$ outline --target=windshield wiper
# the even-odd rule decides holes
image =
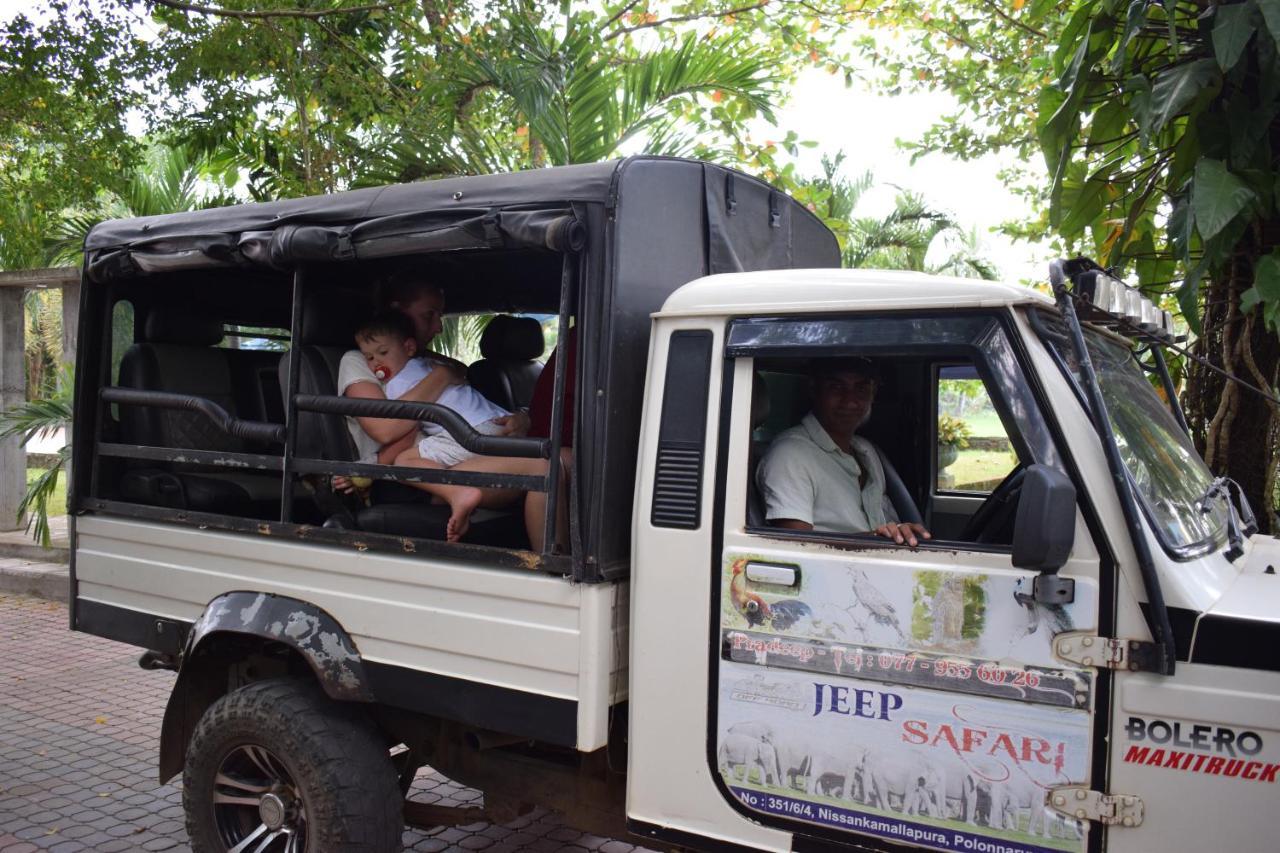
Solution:
[[[1230,477],[1220,476],[1212,481],[1195,504],[1202,514],[1209,514],[1213,500],[1221,499],[1225,502],[1227,513],[1228,548],[1224,555],[1232,563],[1243,554],[1243,545],[1245,536],[1251,535],[1258,530],[1256,519],[1240,485]],[[1233,500],[1233,489],[1239,503]]]

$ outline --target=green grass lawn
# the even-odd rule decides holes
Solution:
[[[66,514],[66,481],[65,472],[59,474],[57,485],[48,504],[48,514],[52,517]],[[36,480],[45,473],[45,469],[33,468],[28,468],[26,472],[26,481],[29,487]]]
[[[970,428],[972,437],[1006,437],[1006,432],[996,412],[992,409],[987,409],[963,418]]]
[[[954,484],[949,489],[991,491],[990,481],[999,481],[1015,467],[1017,461],[1010,452],[963,449],[959,453],[956,461],[945,470],[954,477]]]

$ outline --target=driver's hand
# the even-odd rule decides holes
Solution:
[[[923,525],[915,523],[895,523],[891,522],[876,528],[873,532],[877,535],[894,540],[898,544],[906,544],[911,547],[916,547],[919,543],[918,537],[925,540],[932,539],[931,535]]]

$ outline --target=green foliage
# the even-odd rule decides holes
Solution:
[[[103,190],[89,203],[79,208],[66,210],[56,223],[49,226],[44,244],[48,262],[56,264],[78,264],[85,238],[95,224],[110,219],[157,215],[191,210],[227,201],[223,197],[204,194],[197,185],[208,170],[208,159],[192,155],[186,148],[156,144],[150,147],[141,158],[122,175],[123,181],[119,191]]]
[[[798,179],[793,191],[796,198],[815,212],[836,235],[841,246],[843,266],[852,268],[901,269],[992,280],[998,277],[995,267],[979,252],[976,231],[963,231],[950,216],[931,208],[919,194],[899,190],[893,211],[883,217],[859,216],[858,209],[865,193],[875,185],[872,173],[868,170],[852,180],[840,174],[845,155],[840,151],[833,157],[822,157],[823,174],[819,177]],[[942,265],[929,265],[925,259],[934,249],[945,249],[948,254]]]
[[[1181,277],[1176,296],[1192,329],[1200,329],[1199,283],[1206,275],[1218,276],[1240,252],[1271,251],[1254,237],[1280,217],[1276,204],[1277,154],[1273,142],[1280,105],[1280,51],[1268,21],[1279,18],[1272,3],[1243,0],[1218,4],[1203,12],[1197,7],[1131,1],[1125,10],[1117,0],[1081,0],[1072,7],[1080,26],[1067,28],[1054,59],[1062,70],[1052,93],[1062,103],[1053,117],[1041,119],[1040,140],[1053,176],[1051,218],[1066,240],[1100,256],[1104,264],[1134,271],[1141,286],[1157,294]],[[1246,310],[1261,303],[1274,329],[1270,265],[1257,264]]]
[[[73,377],[70,367],[66,367],[61,378],[49,396],[28,401],[0,414],[0,439],[20,435],[24,443],[36,437],[46,437],[69,425],[72,417]],[[20,521],[27,516],[27,531],[45,547],[50,547],[51,541],[48,519],[51,499],[56,492],[60,476],[70,456],[70,448],[64,445],[57,453],[57,462],[29,484],[18,508],[16,519]]]
[[[130,30],[136,18],[128,9],[81,0],[52,0],[36,12],[22,11],[0,27],[0,164],[0,266],[12,269],[38,265],[41,252],[40,226],[59,209],[91,200],[101,187],[118,187],[120,174],[137,153],[125,124],[128,112],[143,102],[145,88],[139,84],[151,74],[147,50],[138,50],[133,38],[121,38],[121,33]]]

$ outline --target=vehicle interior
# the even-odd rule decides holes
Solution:
[[[857,432],[876,446],[886,474],[886,495],[900,520],[923,523],[936,541],[955,541],[1003,549],[1011,547],[1017,493],[1025,455],[1009,410],[987,386],[971,362],[964,358],[934,355],[876,358],[880,380],[869,421]],[[773,440],[783,431],[799,424],[811,407],[811,359],[769,358],[755,361],[752,407],[751,469],[754,473]],[[766,510],[752,476],[748,498],[748,527],[760,530],[769,528]],[[955,412],[969,415],[964,428],[969,430],[957,444],[948,444],[947,419],[961,420]]]
[[[246,270],[162,274],[112,283],[110,357],[103,366],[102,385],[188,396],[213,403],[238,423],[285,425],[292,353],[298,354],[298,393],[336,396],[336,376],[342,353],[355,348],[354,328],[374,311],[376,286],[396,265],[387,260],[321,266],[307,277],[297,332],[292,334],[293,277]],[[326,475],[309,473],[295,476],[287,507],[282,500],[284,429],[265,440],[260,432],[229,429],[201,411],[114,403],[104,411],[94,481],[97,497],[133,504],[259,520],[278,520],[443,541],[449,508],[403,482],[376,481],[365,496],[335,493]],[[509,411],[528,407],[548,356],[543,321],[554,331],[561,300],[561,254],[525,249],[419,256],[424,277],[444,287],[448,316],[477,315],[475,322],[457,324],[472,337],[451,341],[453,352],[472,352],[468,380],[490,400]],[[338,463],[355,462],[354,447],[342,414],[299,411],[293,458]],[[520,503],[501,510],[477,509],[465,542],[504,547],[528,547]],[[197,462],[148,450],[158,448],[228,454],[224,460],[202,456]]]

